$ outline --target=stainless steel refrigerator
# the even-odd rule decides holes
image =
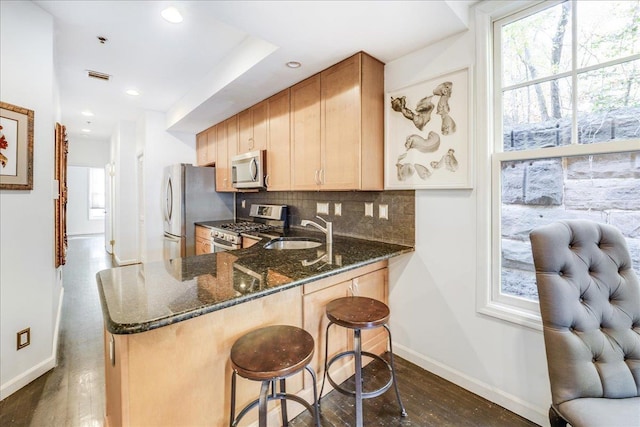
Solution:
[[[219,193],[215,191],[215,168],[209,167],[197,167],[187,164],[177,164],[165,167],[163,182],[163,195],[162,206],[164,222],[164,259],[168,260],[188,256],[195,255],[195,223],[205,221],[234,219],[234,193]]]

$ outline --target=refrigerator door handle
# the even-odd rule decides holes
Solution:
[[[179,237],[164,233],[164,239],[167,240],[174,242],[181,242],[181,237]]]
[[[173,200],[173,194],[172,181],[170,176],[167,181],[166,192],[165,196],[166,196],[165,216],[165,220],[170,223],[172,218]]]

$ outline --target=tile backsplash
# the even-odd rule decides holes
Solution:
[[[248,218],[251,204],[286,204],[289,208],[289,225],[293,227],[299,227],[301,220],[306,219],[316,220],[317,204],[328,203],[328,214],[320,214],[321,217],[333,223],[334,234],[411,246],[415,246],[415,191],[409,190],[402,191],[330,192],[276,192],[236,193],[236,214],[238,218]],[[373,216],[365,216],[365,204],[372,206]],[[336,215],[336,203],[341,204],[341,215]],[[384,205],[387,205],[387,220],[379,217],[384,215]],[[244,200],[245,208],[241,207]]]

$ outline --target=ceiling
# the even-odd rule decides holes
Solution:
[[[33,2],[55,17],[55,60],[63,121],[71,140],[78,138],[108,141],[118,122],[124,120],[135,121],[145,109],[166,113],[168,131],[196,133],[361,50],[387,63],[439,40],[467,29],[468,7],[478,0],[420,1],[120,1],[76,0],[66,1],[42,0]],[[160,12],[168,6],[175,6],[185,18],[181,24],[171,24],[162,18]],[[87,76],[87,69],[111,75],[110,81],[98,80]],[[294,60],[303,63],[299,69],[286,68],[285,63]],[[140,96],[128,96],[125,91],[132,88],[140,90]],[[87,110],[94,114],[91,118],[80,114]],[[108,40],[102,44],[97,37],[104,37]]]

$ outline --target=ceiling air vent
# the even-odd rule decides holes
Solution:
[[[91,70],[87,70],[87,73],[88,77],[98,79],[98,80],[109,81],[111,76],[105,73],[103,73],[96,71]]]

